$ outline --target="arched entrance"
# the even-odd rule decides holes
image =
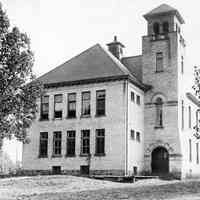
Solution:
[[[163,147],[159,147],[155,148],[152,152],[151,159],[152,157],[151,163],[152,173],[163,173],[161,174],[168,173],[169,171],[169,154],[167,150]]]

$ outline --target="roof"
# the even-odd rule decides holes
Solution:
[[[138,78],[138,80],[142,81],[142,55],[137,55],[139,56],[126,57],[122,58],[122,62],[128,69],[128,70]]]
[[[161,5],[155,8],[146,14],[144,15],[145,19],[148,19],[150,17],[163,14],[171,14],[169,13],[176,15],[182,24],[184,23],[184,20],[178,11],[178,10],[172,7],[167,4],[161,4]]]
[[[79,83],[92,82],[96,80],[100,81],[101,79],[106,80],[113,80],[119,77],[121,78],[128,77],[134,84],[143,89],[146,87],[142,82],[138,80],[136,76],[108,51],[98,44],[96,44],[90,48],[66,62],[40,77],[37,80],[42,82],[44,85],[55,86],[68,85],[73,83],[75,84]]]
[[[197,97],[192,94],[188,92],[187,94],[186,92],[186,95],[188,98],[189,99],[195,104],[199,107],[200,107],[200,102],[198,98],[197,100]]]

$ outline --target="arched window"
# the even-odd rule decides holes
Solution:
[[[162,26],[163,26],[163,31],[164,33],[168,33],[169,31],[169,23],[168,22],[164,22]]]
[[[153,25],[153,30],[155,35],[156,35],[160,33],[160,30],[159,23],[155,22]]]
[[[156,100],[156,104],[155,102],[156,106],[156,127],[163,127],[163,102],[161,98],[159,96]]]

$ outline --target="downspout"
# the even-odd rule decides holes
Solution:
[[[128,80],[126,80],[125,83],[125,175],[128,175]]]

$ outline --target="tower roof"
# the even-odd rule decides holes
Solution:
[[[146,14],[145,13],[144,18],[148,20],[150,17],[166,14],[172,14],[176,15],[178,19],[179,19],[182,24],[184,23],[184,20],[180,14],[178,10],[166,4],[161,4],[161,5],[155,8]]]

